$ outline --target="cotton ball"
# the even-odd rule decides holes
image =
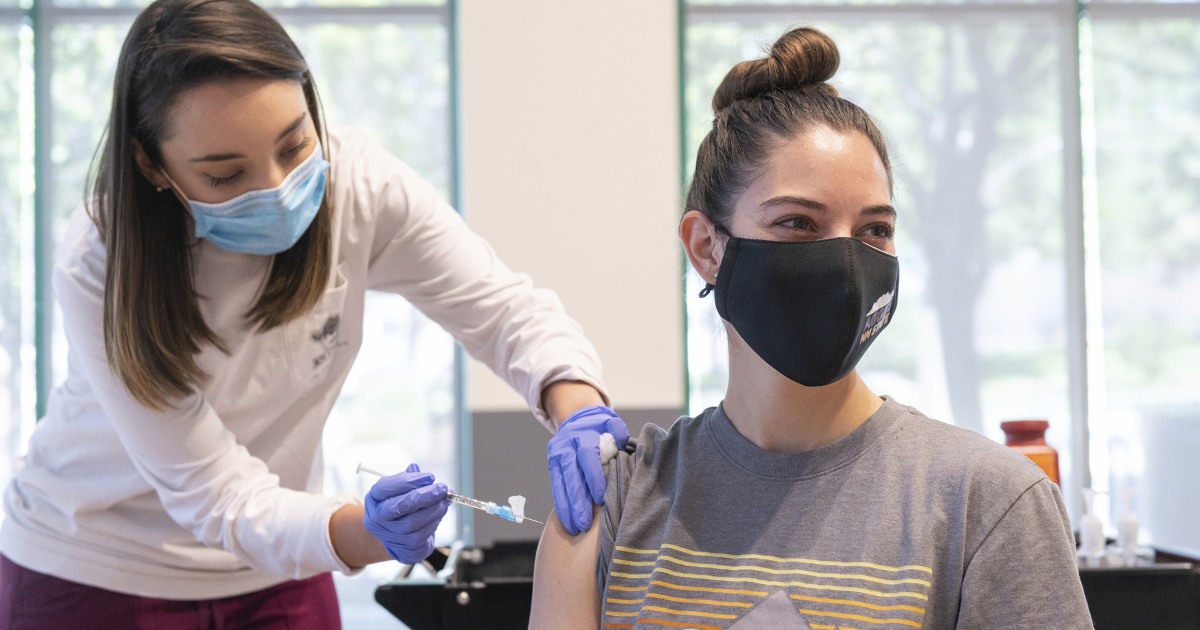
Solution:
[[[614,437],[611,433],[604,433],[600,435],[599,444],[600,448],[601,463],[607,463],[616,456],[617,449]]]

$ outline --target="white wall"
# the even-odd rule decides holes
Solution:
[[[679,209],[679,108],[677,56],[677,4],[672,0],[463,0],[459,3],[463,197],[460,204],[471,226],[490,241],[510,267],[529,273],[537,284],[555,290],[598,349],[605,366],[605,379],[617,408],[682,408],[684,403],[681,262],[675,230]],[[469,404],[472,411],[523,410],[523,401],[484,367],[473,361],[469,375]]]

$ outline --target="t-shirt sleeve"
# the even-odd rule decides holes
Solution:
[[[1074,558],[1074,543],[1068,516],[1057,486],[1044,477],[1028,488],[1001,518],[969,560],[963,580],[957,628],[1025,628],[1088,629],[1093,627]]]
[[[616,536],[626,502],[631,475],[635,464],[634,456],[622,451],[605,465],[606,488],[603,505],[600,509],[600,516],[598,525],[600,541],[596,575],[598,592],[603,594],[605,590],[614,549]]]
[[[395,156],[360,137],[345,142],[347,149],[340,159],[350,160],[345,169],[355,188],[354,199],[373,221],[368,272],[368,288],[400,294],[459,341],[471,356],[484,363],[522,395],[540,421],[552,428],[541,405],[541,392],[546,385],[559,380],[576,380],[591,384],[607,399],[601,380],[600,358],[576,321],[569,317],[555,292],[535,287],[528,276],[509,269],[485,240],[469,228],[456,211],[443,200],[435,187]]]

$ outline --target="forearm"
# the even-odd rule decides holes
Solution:
[[[391,559],[383,544],[366,530],[363,524],[364,506],[356,503],[344,506],[336,511],[332,516],[329,523],[330,538],[335,552],[342,561],[354,570],[373,563]]]
[[[542,407],[550,417],[555,427],[561,426],[564,420],[579,409],[590,406],[607,404],[599,391],[589,384],[581,381],[556,381],[545,387],[542,393]]]

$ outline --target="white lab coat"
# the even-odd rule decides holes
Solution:
[[[526,276],[512,272],[436,193],[435,188],[399,160],[355,133],[331,133],[329,195],[334,210],[334,272],[323,299],[309,314],[264,334],[245,330],[243,318],[266,271],[266,258],[227,252],[201,240],[194,250],[196,286],[205,320],[228,345],[229,355],[209,346],[198,359],[211,378],[171,411],[153,412],[133,400],[106,362],[102,331],[105,249],[82,207],[75,212],[59,250],[52,278],[69,344],[68,379],[51,394],[47,414],[33,434],[26,463],[5,492],[0,551],[22,566],[66,579],[121,592],[170,599],[220,598],[327,571],[348,569],[334,554],[327,531],[331,513],[356,498],[322,496],[321,431],[362,341],[364,294],[369,289],[400,293],[522,394],[542,423],[548,421],[538,406],[543,385],[562,379],[582,380],[600,388],[600,365],[594,349],[551,291],[535,289]]]

